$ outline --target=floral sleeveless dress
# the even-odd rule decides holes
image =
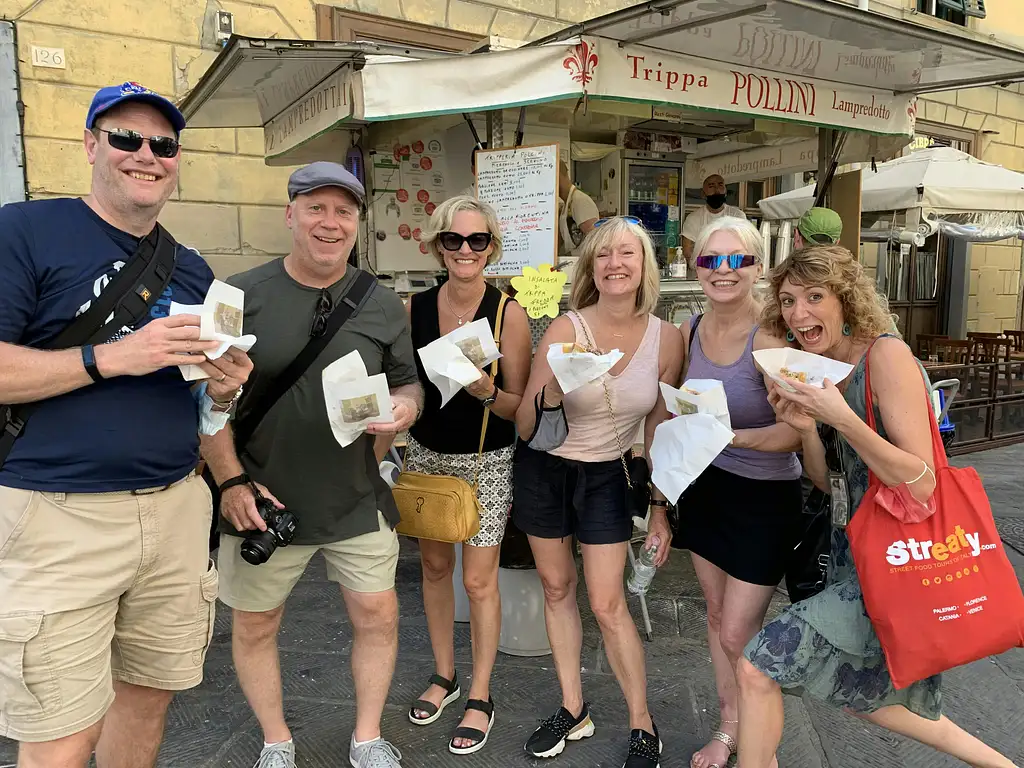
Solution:
[[[937,675],[915,683],[902,690],[894,690],[879,641],[866,612],[859,581],[845,529],[832,528],[830,571],[826,587],[817,595],[792,605],[751,640],[745,650],[745,656],[753,665],[778,683],[786,692],[798,695],[805,693],[834,706],[864,713],[899,704],[925,718],[937,720],[941,713],[941,676]],[[868,486],[868,467],[844,440],[840,439],[844,468],[850,495],[851,514],[857,509]],[[865,362],[863,358],[855,368],[844,398],[861,419],[866,421]],[[875,415],[878,434],[887,437],[877,407]]]

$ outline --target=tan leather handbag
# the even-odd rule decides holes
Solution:
[[[477,494],[480,466],[490,411],[485,407],[483,417],[473,483],[452,476],[402,471],[392,492],[401,517],[397,532],[411,537],[453,543],[464,542],[479,533],[481,508]],[[495,343],[499,344],[504,309],[508,296],[503,294],[500,300],[494,332]],[[497,374],[498,360],[494,360],[490,372],[493,379]]]

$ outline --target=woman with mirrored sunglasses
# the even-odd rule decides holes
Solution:
[[[462,546],[463,581],[469,601],[472,637],[473,673],[465,714],[449,743],[449,751],[458,755],[474,753],[484,747],[494,720],[494,705],[488,688],[498,646],[501,624],[501,608],[498,586],[499,551],[511,503],[513,453],[516,434],[513,421],[529,373],[531,346],[526,314],[518,302],[507,300],[502,311],[497,376],[481,371],[481,378],[456,394],[442,409],[439,390],[430,382],[417,355],[417,369],[427,397],[419,420],[410,430],[404,468],[412,471],[459,477],[471,483],[479,477],[477,493],[482,509],[479,532]],[[503,293],[484,281],[484,268],[501,257],[501,232],[492,207],[465,195],[442,202],[432,215],[424,241],[429,251],[449,274],[442,286],[414,295],[408,303],[413,343],[417,350],[467,323],[486,318],[493,334]],[[420,540],[424,604],[436,667],[423,697],[413,703],[408,714],[411,723],[424,726],[437,721],[445,707],[462,694],[454,660],[454,594],[452,580],[456,553],[451,543]],[[478,476],[477,456],[485,408],[490,411]]]
[[[669,416],[659,392],[659,381],[676,385],[682,360],[682,343],[676,328],[653,314],[659,298],[659,272],[650,236],[641,226],[622,216],[596,226],[582,243],[570,297],[571,311],[553,320],[539,345],[516,422],[524,439],[516,457],[514,524],[527,534],[544,590],[545,622],[561,692],[561,706],[534,731],[524,748],[531,757],[555,757],[571,742],[594,735],[595,725],[583,691],[580,671],[582,634],[573,539],[580,541],[588,599],[601,632],[605,650],[627,704],[629,735],[625,768],[657,768],[663,744],[648,707],[644,650],[625,599],[623,576],[634,516],[649,517],[647,546],[658,537],[657,566],[667,560],[670,535],[665,498],[653,491],[650,508],[638,509],[635,488],[646,484],[646,475],[632,458],[633,444],[643,442],[647,456],[655,428]],[[551,344],[601,353],[617,349],[624,355],[606,374],[564,394],[546,358]],[[548,429],[551,417],[566,428],[560,433]]]
[[[702,230],[694,244],[696,272],[710,307],[681,328],[687,351],[683,379],[715,379],[723,383],[735,438],[678,500],[679,522],[675,545],[689,550],[707,604],[708,636],[720,707],[720,726],[712,732],[710,742],[691,757],[691,768],[724,768],[737,748],[739,728],[738,700],[735,670],[747,643],[760,629],[773,593],[784,576],[787,557],[795,545],[802,505],[801,468],[795,452],[801,442],[795,430],[778,420],[768,400],[768,380],[753,358],[753,351],[786,344],[759,326],[760,303],[753,293],[762,268],[763,248],[759,233],[747,220],[721,216]]]

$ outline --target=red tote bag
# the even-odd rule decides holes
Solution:
[[[899,689],[943,671],[1024,645],[1024,595],[997,533],[987,495],[975,468],[950,468],[935,418],[929,418],[937,483],[930,505],[935,513],[920,522],[902,522],[884,508],[891,492],[870,472],[868,490],[846,528],[868,615],[879,638],[894,687]],[[875,429],[869,370],[867,366],[865,383],[868,424]]]

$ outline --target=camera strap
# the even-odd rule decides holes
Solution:
[[[341,327],[363,307],[377,283],[376,277],[360,269],[351,286],[330,314],[324,333],[320,336],[312,338],[281,374],[248,397],[244,395],[238,406],[243,415],[233,422],[233,428],[236,451],[240,455],[263,419],[283,395],[300,380],[311,364],[323,351]]]
[[[107,342],[123,327],[133,328],[144,318],[163,293],[170,281],[176,262],[177,243],[161,225],[157,224],[153,230],[141,240],[135,252],[91,304],[88,310],[75,318],[55,337],[34,348],[48,350],[57,350]],[[23,433],[29,418],[41,405],[41,401],[12,405],[0,405],[0,468],[2,466],[18,438]]]

